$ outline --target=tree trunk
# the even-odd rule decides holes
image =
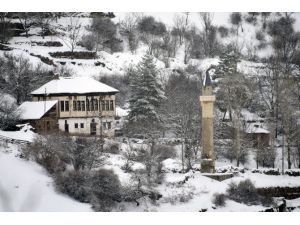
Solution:
[[[287,151],[287,157],[288,165],[288,169],[291,169],[291,150],[290,145],[288,142]]]
[[[183,138],[182,136],[181,145],[181,154],[182,168],[182,172],[184,172],[184,143]]]

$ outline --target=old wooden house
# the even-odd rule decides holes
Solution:
[[[116,113],[115,96],[119,91],[114,88],[90,78],[77,77],[75,78],[57,78],[47,83],[31,93],[32,95],[32,102],[24,102],[19,108],[21,112],[21,118],[24,122],[28,122],[35,128],[38,133],[43,133],[57,131],[63,131],[71,134],[90,135],[103,135],[109,137],[113,137],[115,133],[115,119]]]

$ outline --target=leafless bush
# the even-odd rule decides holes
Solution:
[[[49,136],[47,137],[37,136],[33,142],[33,143],[27,146],[22,149],[24,157],[27,159],[32,159],[41,165],[51,174],[56,174],[61,172],[65,170],[65,164],[61,159],[61,158],[58,153],[57,149],[57,145],[58,141],[56,136]]]
[[[233,200],[237,202],[243,203],[249,205],[255,205],[259,204],[268,205],[272,204],[273,201],[271,197],[266,196],[262,196],[258,194],[257,190],[254,185],[250,179],[245,179],[247,180],[242,181],[238,184],[232,182],[229,184],[229,188],[227,190],[227,194],[228,198]]]
[[[118,176],[114,174],[114,172],[110,170],[106,170],[102,169],[92,173],[91,180],[90,179],[91,197],[91,202],[93,206],[93,208],[97,211],[109,211],[115,206],[116,202],[120,202],[121,200],[121,185]]]
[[[71,171],[55,176],[55,183],[58,190],[63,193],[81,202],[89,202],[90,198],[89,193],[90,195],[90,189],[88,183],[88,182],[90,178],[90,174],[86,171]]]
[[[217,206],[224,207],[226,205],[226,201],[225,203],[227,197],[225,196],[227,195],[223,194],[215,193],[213,196],[213,201],[212,199],[213,204],[215,204]]]
[[[113,154],[118,154],[120,153],[119,144],[118,142],[110,142],[104,145],[104,152],[110,153]]]

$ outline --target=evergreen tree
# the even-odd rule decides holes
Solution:
[[[238,55],[233,51],[229,50],[226,50],[220,57],[220,62],[218,66],[217,65],[215,73],[216,77],[223,77],[229,75],[236,74],[237,72],[237,63],[240,62]]]
[[[154,58],[150,55],[146,55],[138,65],[135,69],[129,69],[130,84],[131,94],[129,102],[130,104],[129,123],[137,125],[139,127],[147,130],[147,132],[151,130],[150,127],[157,127],[162,121],[160,114],[160,108],[162,100],[165,98],[164,93],[162,87],[157,78],[158,72],[154,62]]]

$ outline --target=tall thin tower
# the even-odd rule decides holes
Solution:
[[[202,144],[203,148],[202,151],[201,172],[206,173],[214,173],[215,171],[215,156],[214,152],[213,133],[213,126],[214,112],[213,114],[214,108],[214,103],[216,99],[214,95],[213,94],[212,82],[209,73],[210,68],[206,72],[205,81],[204,79],[203,87],[202,96],[200,96],[200,102],[202,109]]]

